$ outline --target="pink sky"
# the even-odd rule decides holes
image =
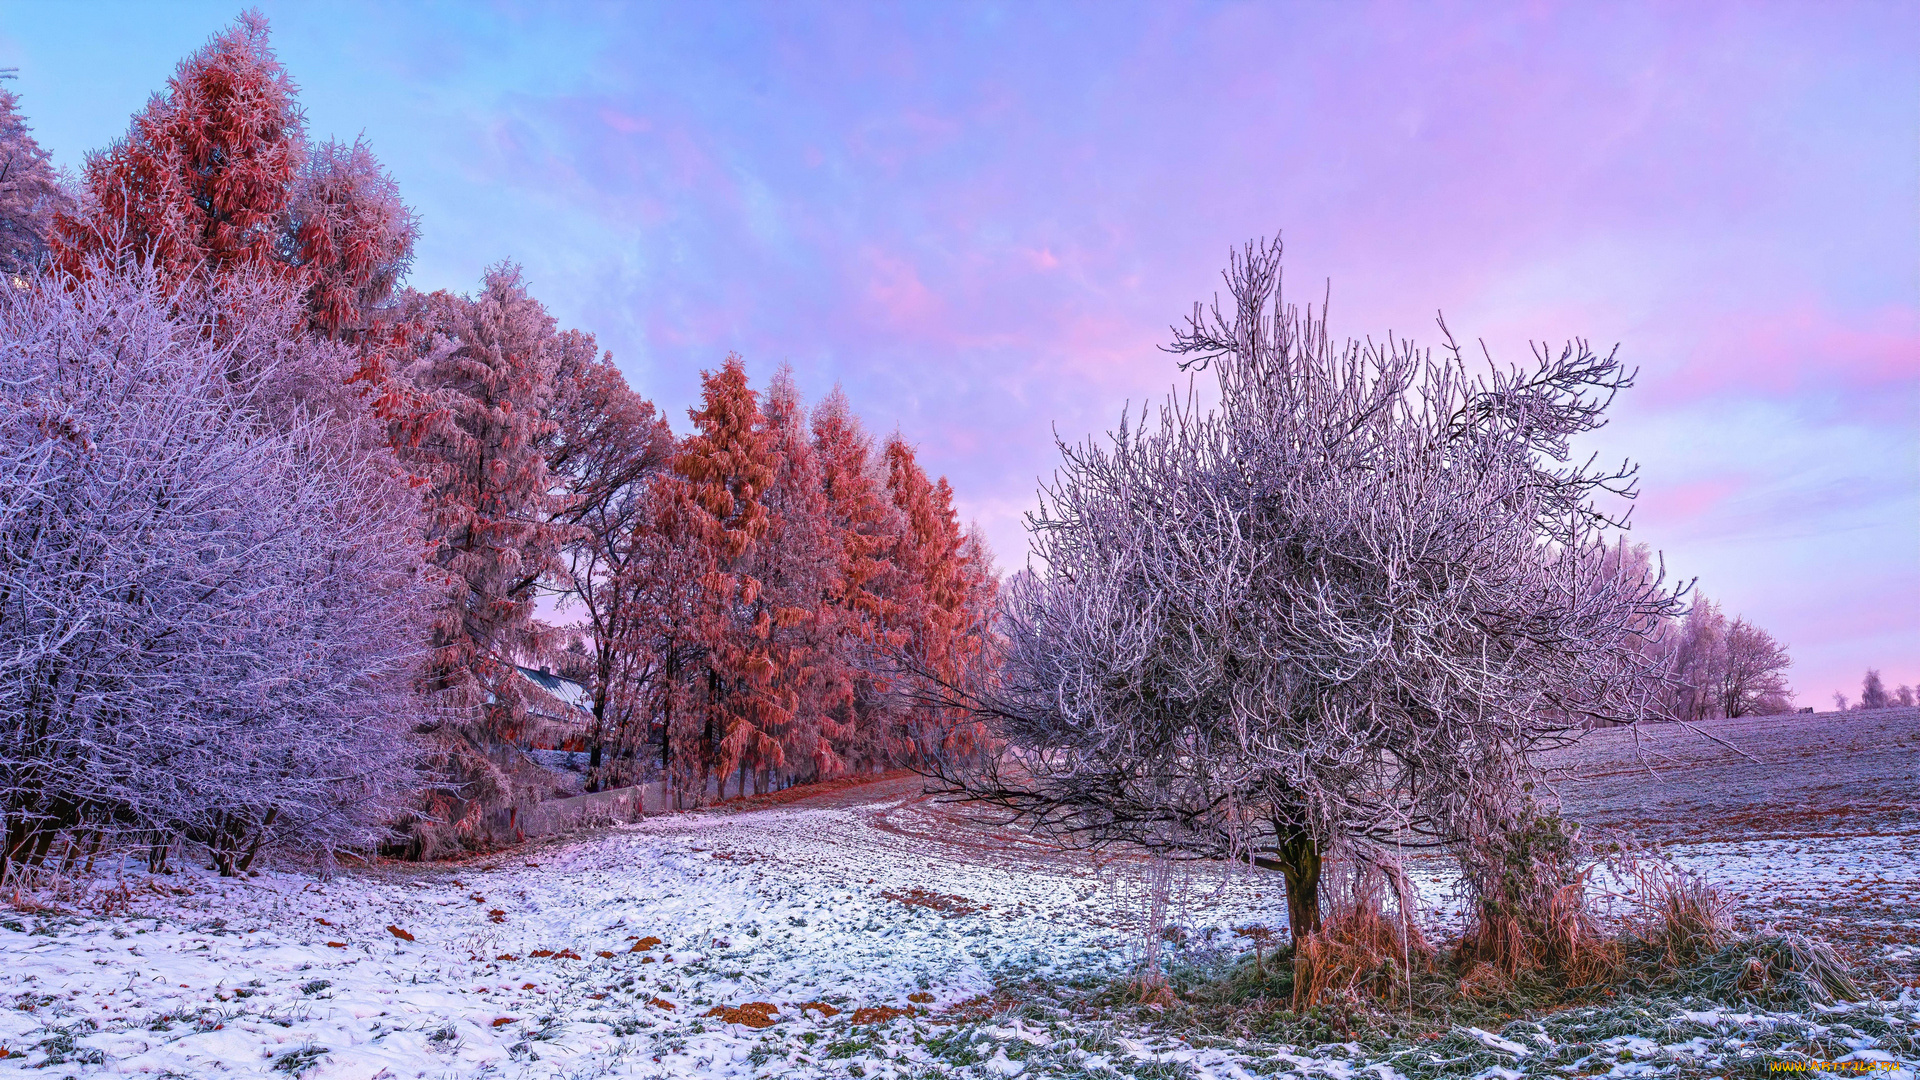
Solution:
[[[487,262],[518,259],[556,316],[599,335],[638,386],[681,418],[702,369],[737,349],[760,378],[787,361],[815,397],[839,381],[875,429],[903,428],[991,536],[1006,568],[1024,561],[1020,516],[1055,457],[1051,440],[1106,429],[1125,402],[1163,393],[1176,371],[1156,347],[1193,301],[1211,295],[1230,246],[1281,230],[1298,293],[1318,295],[1331,278],[1335,332],[1429,338],[1439,309],[1459,337],[1517,360],[1532,339],[1614,342],[1643,375],[1593,449],[1642,461],[1645,495],[1633,531],[1712,597],[1790,643],[1802,703],[1824,705],[1875,665],[1893,682],[1920,683],[1920,14],[1910,3],[1720,4],[1678,4],[651,5],[647,6],[264,4],[317,136],[367,134],[425,220],[416,286],[470,288]],[[218,4],[47,6],[0,2],[0,66],[19,66],[23,105],[61,164],[105,144],[183,55],[236,12]]]

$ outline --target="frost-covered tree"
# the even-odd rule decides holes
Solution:
[[[86,160],[78,212],[59,217],[54,247],[64,269],[77,275],[98,260],[108,265],[143,265],[170,281],[197,274],[217,276],[242,267],[285,267],[278,259],[294,179],[306,157],[303,120],[290,79],[271,50],[266,18],[250,10],[179,65],[165,92],[155,95],[133,121],[127,136]]]
[[[651,403],[632,391],[608,355],[601,356],[592,336],[571,331],[559,336],[552,440],[544,448],[548,470],[558,489],[552,513],[565,532],[562,563],[555,582],[567,606],[582,613],[584,634],[574,640],[580,648],[570,667],[592,695],[593,726],[589,736],[589,791],[625,781],[650,735],[656,682],[665,675],[649,632],[656,622],[651,583],[650,536],[654,506],[652,486],[664,473],[674,453],[670,429]]]
[[[440,749],[439,766],[451,782],[431,787],[412,829],[411,850],[418,855],[484,840],[493,831],[493,812],[532,801],[536,795],[512,746],[527,720],[514,662],[535,649],[532,615],[538,584],[559,569],[559,544],[565,530],[552,516],[557,493],[542,448],[553,436],[554,375],[559,349],[553,320],[527,290],[518,269],[504,264],[488,269],[481,290],[471,297],[442,293],[407,298],[406,322],[417,330],[412,358],[393,378],[407,390],[392,414],[391,434],[402,461],[419,480],[426,507],[426,561],[444,574],[447,590],[433,609],[425,687],[440,707],[422,726]]]
[[[1727,618],[1720,605],[1699,591],[1689,589],[1692,599],[1683,617],[1664,619],[1653,632],[1632,643],[1648,661],[1665,670],[1665,689],[1650,719],[1688,721],[1790,713],[1793,694],[1785,676],[1792,663],[1787,647],[1744,617]],[[1628,545],[1623,542],[1607,550],[1601,564],[1610,572],[1634,578],[1657,574],[1654,557],[1646,545]]]
[[[781,710],[766,690],[775,672],[769,648],[771,612],[761,603],[763,584],[755,577],[751,554],[772,525],[765,501],[780,462],[740,358],[730,355],[718,371],[702,373],[702,408],[689,410],[692,429],[680,445],[664,495],[675,521],[665,530],[683,539],[700,563],[697,593],[687,598],[684,619],[697,660],[683,669],[666,732],[677,786],[701,799],[713,776],[724,776],[745,754],[771,754]]]
[[[307,287],[306,301],[314,328],[334,339],[363,332],[368,315],[392,295],[410,267],[418,222],[362,138],[350,145],[329,141],[312,148],[293,183],[286,222],[282,230],[282,260],[301,270]]]
[[[1742,618],[1737,618],[1728,626],[1723,642],[1723,659],[1719,666],[1716,693],[1719,714],[1729,718],[1758,715],[1775,715],[1791,711],[1792,693],[1786,680],[1786,672],[1792,663],[1787,648],[1762,629]]]
[[[886,760],[887,734],[899,731],[905,719],[906,703],[886,679],[886,655],[905,644],[903,604],[908,582],[896,556],[905,536],[905,524],[887,492],[883,457],[877,453],[843,392],[836,388],[812,411],[811,424],[814,456],[819,465],[828,528],[838,557],[825,605],[836,623],[839,645],[833,659],[834,692],[827,708],[842,735],[839,742],[843,763]]]
[[[1718,716],[1720,708],[1719,684],[1725,668],[1728,621],[1718,605],[1703,594],[1696,594],[1686,615],[1669,631],[1672,715],[1682,721],[1697,721]]]
[[[763,429],[775,458],[773,476],[763,498],[769,513],[769,529],[749,554],[750,575],[761,585],[753,602],[757,632],[764,634],[770,671],[761,693],[766,702],[763,725],[756,730],[766,739],[741,740],[736,749],[723,743],[723,758],[760,792],[781,770],[825,778],[845,769],[843,753],[853,729],[835,719],[832,709],[847,692],[840,623],[828,599],[836,592],[840,553],[828,511],[821,464],[809,439],[806,409],[790,369],[784,366],[769,383],[762,402]]]
[[[52,166],[50,154],[39,145],[19,109],[19,96],[0,82],[0,274],[18,275],[37,267],[45,257],[56,214],[70,208],[71,201]],[[13,77],[12,70],[0,70],[0,80]]]
[[[998,590],[990,553],[978,533],[962,530],[953,503],[953,491],[946,478],[930,479],[918,463],[914,449],[897,433],[885,445],[889,487],[901,531],[893,556],[903,582],[895,598],[900,643],[896,654],[903,667],[942,685],[963,685],[980,663],[985,629]],[[898,728],[888,731],[887,761],[905,763],[937,755],[963,755],[974,751],[976,726],[964,714],[929,698],[920,698]]]
[[[1862,689],[1857,708],[1864,710],[1870,710],[1887,708],[1893,705],[1896,700],[1887,690],[1878,669],[1868,669],[1863,677]]]
[[[1282,304],[1278,243],[1238,253],[1227,275],[1231,306],[1196,311],[1170,347],[1191,369],[1211,372],[1214,405],[1194,391],[1124,420],[1109,440],[1060,447],[1064,460],[1031,518],[1032,563],[1006,590],[999,670],[965,694],[1007,751],[981,770],[945,769],[957,787],[1079,842],[1134,841],[1171,854],[1264,859],[1283,873],[1294,934],[1318,929],[1320,868],[1327,854],[1384,863],[1397,842],[1457,843],[1498,821],[1520,791],[1532,751],[1572,738],[1586,722],[1644,716],[1657,667],[1631,645],[1678,607],[1659,580],[1610,572],[1601,563],[1609,522],[1594,505],[1602,491],[1631,492],[1631,472],[1569,462],[1568,439],[1601,425],[1610,398],[1630,381],[1616,361],[1577,342],[1526,367],[1475,374],[1451,346],[1436,357],[1403,341],[1334,344],[1321,317]]]
[[[60,833],[169,841],[179,835],[207,845],[224,873],[240,872],[264,845],[295,840],[320,846],[367,842],[380,827],[405,776],[423,597],[412,498],[392,459],[340,417],[305,409],[282,367],[325,367],[304,354],[331,347],[300,334],[292,295],[266,293],[253,326],[236,335],[226,300],[143,271],[117,272],[95,265],[89,276],[0,291],[0,679],[0,800],[8,871],[40,862]],[[278,310],[280,342],[267,343]]]
[[[150,266],[169,279],[223,277],[245,268],[283,278],[302,291],[311,326],[328,337],[359,339],[373,312],[393,294],[410,265],[418,224],[363,139],[309,146],[295,88],[271,48],[266,18],[250,10],[179,65],[167,88],[134,117],[127,134],[102,153],[89,155],[81,182],[79,205],[58,216],[53,245],[67,271],[83,273],[90,260]]]

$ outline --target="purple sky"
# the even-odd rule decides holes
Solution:
[[[1014,568],[1025,559],[1020,517],[1054,460],[1053,430],[1072,439],[1110,427],[1123,403],[1164,392],[1177,372],[1155,347],[1194,300],[1211,295],[1230,245],[1279,230],[1302,297],[1332,284],[1335,333],[1432,337],[1437,309],[1464,342],[1483,337],[1498,359],[1524,359],[1529,339],[1614,341],[1643,375],[1591,449],[1644,463],[1635,537],[1665,551],[1668,565],[1791,644],[1801,702],[1828,707],[1834,689],[1857,698],[1863,668],[1920,684],[1920,5],[1878,4],[1006,4],[391,5],[263,4],[316,136],[366,134],[424,220],[414,285],[470,289],[488,262],[517,259],[560,320],[597,333],[635,384],[684,426],[699,371],[737,349],[760,380],[785,360],[812,397],[840,382],[874,430],[903,429]],[[229,4],[0,4],[0,55],[42,140],[67,167],[116,136],[176,62],[237,12]]]

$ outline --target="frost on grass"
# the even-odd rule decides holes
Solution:
[[[168,885],[117,918],[43,912],[0,918],[0,1040],[9,1052],[0,1064],[47,1076],[450,1077],[1135,1077],[1721,1075],[1765,1070],[1765,1060],[1895,1061],[1902,1067],[1879,1074],[1913,1080],[1920,1001],[1913,996],[1795,1012],[1677,998],[1574,1010],[1545,1019],[1396,1041],[1360,1030],[1292,1041],[1206,1037],[1171,1010],[1086,1008],[1088,1000],[1132,972],[1141,896],[1119,869],[947,844],[935,819],[913,806],[672,817],[491,862],[342,874],[327,882],[289,873],[223,880],[201,869],[159,879]],[[1196,883],[1175,914],[1185,933],[1174,959],[1230,961],[1250,940],[1232,931],[1270,919],[1278,897],[1267,878],[1240,874]],[[904,903],[901,897],[966,898],[965,905]],[[750,864],[713,855],[752,852]]]

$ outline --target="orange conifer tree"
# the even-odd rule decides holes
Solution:
[[[675,520],[669,527],[696,547],[705,561],[688,620],[702,655],[687,673],[666,730],[675,783],[699,801],[716,773],[725,776],[745,755],[776,757],[780,744],[772,731],[783,718],[766,690],[773,680],[774,664],[768,645],[773,615],[762,601],[762,584],[751,572],[749,557],[772,523],[764,500],[778,469],[777,454],[739,356],[729,355],[718,372],[702,372],[703,408],[688,410],[695,429],[684,440],[673,464],[676,477],[666,492]]]
[[[269,47],[266,19],[250,11],[179,65],[165,93],[155,95],[124,137],[106,151],[89,156],[84,172],[80,211],[57,219],[54,243],[56,259],[68,272],[83,273],[90,254],[112,261],[148,261],[167,278],[177,280],[196,273],[224,274],[240,267],[282,266],[274,258],[294,178],[304,157],[303,123],[291,82]]]
[[[902,533],[895,560],[907,582],[902,594],[900,625],[907,668],[946,686],[961,686],[982,653],[982,637],[995,589],[990,553],[981,537],[961,531],[953,504],[953,491],[945,477],[932,482],[918,463],[914,449],[897,433],[885,444],[889,491],[901,517]],[[894,753],[909,757],[971,750],[976,726],[953,710],[922,705],[893,739]]]
[[[496,760],[491,750],[516,738],[526,718],[513,663],[532,646],[532,613],[537,583],[557,569],[561,529],[551,518],[554,487],[541,446],[552,436],[553,371],[558,351],[552,319],[527,291],[517,268],[505,264],[489,269],[480,292],[470,298],[444,293],[411,297],[411,321],[433,329],[401,377],[412,390],[391,424],[393,440],[409,470],[420,479],[428,516],[426,560],[443,574],[448,586],[433,618],[425,688],[442,708],[426,732],[458,788],[435,787],[412,835],[412,853],[430,855],[438,848],[484,840],[493,828],[490,812],[529,802],[535,793],[513,768]]]
[[[758,790],[782,768],[813,778],[831,777],[846,768],[840,750],[850,732],[829,710],[847,692],[840,655],[839,626],[828,600],[837,588],[839,561],[817,457],[807,435],[805,409],[790,371],[783,368],[769,384],[763,408],[765,430],[777,461],[773,482],[765,495],[771,526],[752,552],[751,567],[762,588],[756,603],[767,627],[767,648],[772,667],[766,693],[771,697],[764,710],[774,727],[768,731],[777,747],[759,743],[763,752],[740,757],[738,767],[749,772]]]

